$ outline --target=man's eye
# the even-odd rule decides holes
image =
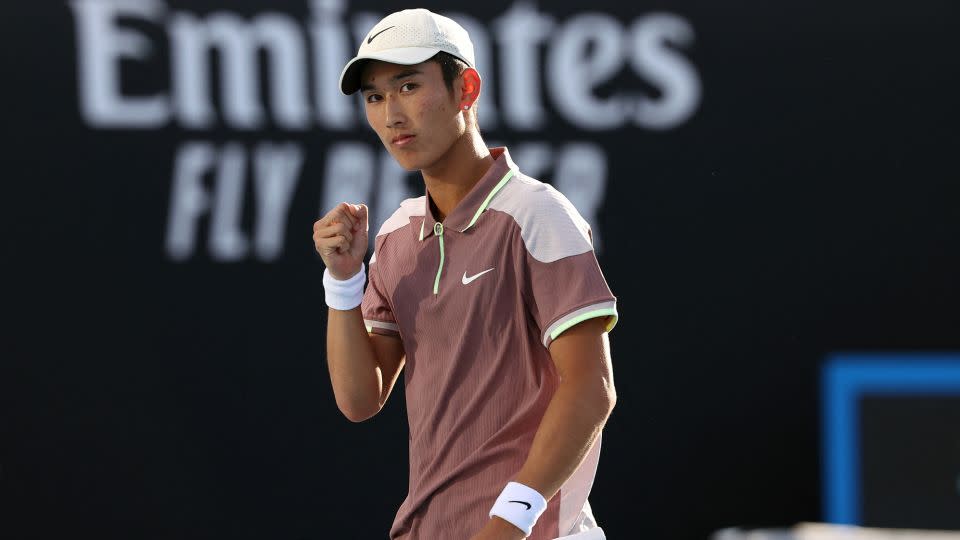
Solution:
[[[406,83],[400,87],[401,91],[411,91],[416,88],[418,87],[415,83]]]
[[[374,94],[369,94],[366,99],[367,103],[372,103],[380,101],[382,99],[380,95]]]

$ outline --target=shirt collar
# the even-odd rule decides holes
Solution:
[[[466,196],[442,222],[445,231],[452,230],[463,232],[470,228],[484,211],[492,198],[509,180],[516,173],[517,168],[512,160],[506,147],[490,148],[494,162]],[[430,205],[430,194],[426,191],[424,219],[419,230],[414,231],[421,241],[433,234],[437,222]]]

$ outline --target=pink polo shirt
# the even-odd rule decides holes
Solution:
[[[616,300],[607,285],[593,251],[590,228],[569,201],[554,188],[520,173],[505,148],[494,148],[494,164],[443,222],[436,222],[426,196],[405,200],[378,232],[361,309],[369,332],[400,337],[406,355],[405,382],[410,438],[409,490],[391,529],[391,539],[417,540],[466,539],[481,529],[498,494],[526,461],[537,428],[560,381],[548,349],[550,342],[568,328],[588,318],[606,317],[608,331],[617,323]],[[581,465],[551,500],[529,539],[548,540],[594,524],[587,499],[596,471],[600,448],[599,439]]]

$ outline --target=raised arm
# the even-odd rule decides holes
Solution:
[[[395,337],[368,334],[359,305],[346,309],[328,308],[327,341],[327,358],[330,375],[338,407],[347,418],[355,422],[366,420],[379,412],[388,398],[403,366],[404,356],[401,340]],[[313,237],[316,249],[326,265],[329,279],[344,281],[355,278],[362,269],[368,245],[368,212],[366,206],[341,203],[313,225]]]

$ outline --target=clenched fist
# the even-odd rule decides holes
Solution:
[[[330,273],[336,280],[346,280],[359,272],[365,257],[368,245],[368,209],[364,204],[355,205],[342,202],[313,224],[313,238],[316,249]]]

